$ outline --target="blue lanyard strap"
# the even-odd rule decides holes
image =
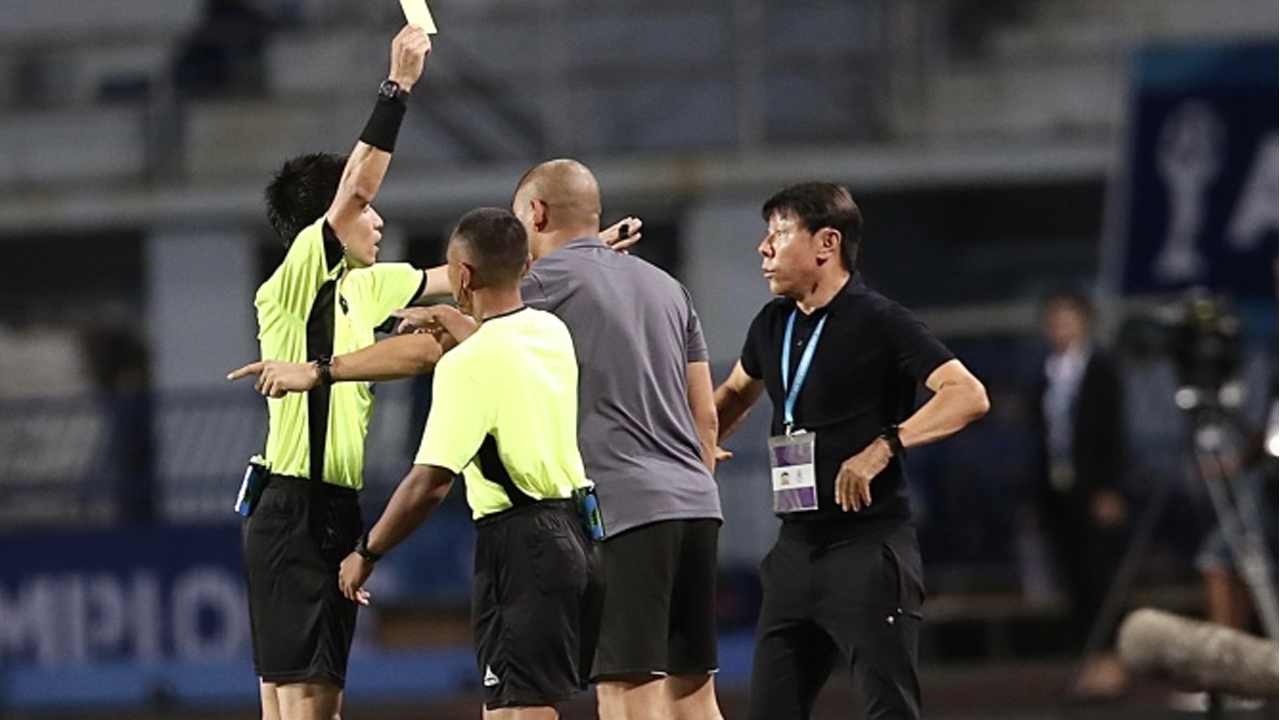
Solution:
[[[793,332],[798,310],[793,310],[786,326],[783,342],[781,376],[783,389],[785,394],[784,407],[784,423],[789,433],[794,423],[794,408],[801,388],[807,376],[818,340],[822,332],[828,315],[824,314],[811,334],[804,352],[801,357],[795,373],[794,384],[790,382],[790,361]]]

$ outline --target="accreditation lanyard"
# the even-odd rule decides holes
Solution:
[[[786,326],[783,342],[781,376],[784,395],[784,425],[789,434],[794,426],[794,409],[798,396],[807,376],[819,338],[829,315],[824,314],[813,331],[799,360],[793,383],[790,377],[791,350],[794,327],[799,310],[794,308]]]

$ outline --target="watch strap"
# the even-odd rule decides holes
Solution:
[[[313,361],[313,364],[316,368],[319,376],[319,380],[322,385],[327,386],[332,385],[334,381],[332,374],[332,356],[322,356]]]
[[[359,555],[367,561],[371,563],[375,563],[382,558],[382,554],[375,553],[370,550],[367,545],[368,539],[368,533],[364,532],[358,539],[355,547],[354,552]]]
[[[388,78],[383,81],[379,87],[379,99],[401,102],[406,102],[411,92],[404,88],[396,81]]]
[[[880,437],[884,439],[889,446],[893,457],[900,457],[904,454],[905,449],[901,442],[899,431],[899,426],[896,424],[890,424],[881,430]]]

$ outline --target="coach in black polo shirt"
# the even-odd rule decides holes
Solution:
[[[923,589],[920,554],[911,522],[901,462],[906,449],[946,438],[985,413],[989,405],[984,387],[924,325],[907,309],[867,288],[854,268],[863,220],[846,187],[816,182],[787,187],[762,207],[768,233],[759,247],[764,275],[775,298],[753,320],[739,362],[715,393],[722,439],[732,432],[764,390],[774,405],[769,451],[775,511],[783,521],[779,537],[761,566],[764,597],[758,624],[752,674],[749,717],[756,720],[798,720],[809,717],[815,697],[835,667],[849,671],[868,718],[919,718],[921,698],[915,669]],[[933,395],[916,409],[914,400],[921,384]]]

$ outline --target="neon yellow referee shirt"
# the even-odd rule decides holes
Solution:
[[[280,266],[258,289],[255,299],[262,359],[302,362],[354,352],[374,343],[374,330],[396,310],[410,304],[422,292],[426,274],[405,263],[381,263],[362,269],[347,269],[340,242],[323,218],[298,234]],[[344,382],[268,400],[269,428],[265,457],[273,473],[315,479],[358,490],[363,486],[364,445],[372,407],[372,393],[368,382]]]
[[[528,307],[483,321],[475,333],[441,358],[434,372],[432,406],[414,464],[438,466],[464,475],[467,499],[475,520],[511,508],[513,504],[496,477],[504,469],[517,489],[535,500],[569,498],[573,489],[588,485],[577,442],[578,368],[572,340],[565,324],[552,314]]]

